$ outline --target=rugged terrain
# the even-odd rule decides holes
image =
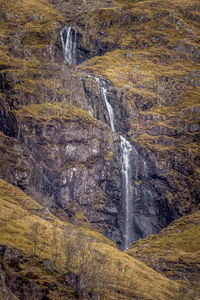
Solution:
[[[1,211],[0,215],[1,229],[1,242],[0,251],[1,255],[0,266],[0,299],[98,299],[97,294],[102,299],[137,299],[138,295],[141,299],[154,299],[155,295],[158,299],[176,299],[180,289],[179,285],[152,270],[144,264],[133,258],[117,250],[113,243],[100,234],[85,227],[78,227],[61,221],[52,215],[48,209],[44,208],[33,200],[19,189],[9,184],[0,179],[0,201]]]
[[[158,247],[151,246],[152,238],[135,243],[128,253],[140,259],[151,267],[174,280],[185,279],[190,282],[186,297],[192,297],[189,289],[197,290],[193,283],[198,279],[198,240],[195,235],[199,222],[200,176],[200,149],[199,144],[200,120],[200,6],[197,0],[185,1],[174,0],[169,3],[157,0],[129,1],[107,1],[21,0],[2,0],[0,6],[0,177],[7,182],[19,188],[63,221],[82,228],[93,228],[117,244],[117,248],[125,249],[125,222],[127,214],[123,196],[123,188],[120,145],[120,134],[130,141],[134,150],[131,161],[133,197],[129,219],[135,233],[131,235],[132,241],[158,232],[176,219],[192,214],[184,224],[184,236],[180,238],[181,223],[174,223],[153,239]],[[60,31],[66,24],[75,28],[77,33],[77,49],[76,66],[65,64],[61,40]],[[109,118],[102,92],[102,86],[108,91],[108,99],[114,111],[115,132],[111,131]],[[14,247],[25,253],[20,256],[24,264],[28,252],[7,237],[2,237],[2,247]],[[152,299],[153,291],[149,298],[141,293],[143,286],[139,283],[140,288],[134,296],[123,292],[125,298]],[[177,252],[177,256],[172,255],[165,243],[172,244],[172,250],[177,249],[176,242],[180,240],[183,253]],[[194,248],[190,249],[186,247],[188,237],[196,241]],[[158,299],[169,299],[168,294],[157,295]],[[130,258],[116,250],[116,256],[120,255],[125,260]],[[181,289],[174,285],[173,291],[168,291],[176,296],[176,289]],[[176,227],[172,243],[170,231]],[[101,235],[102,244],[109,243]],[[12,208],[11,214],[14,218],[16,208]],[[2,283],[7,273],[2,271]],[[35,257],[33,264],[40,264]],[[12,217],[5,223],[8,227]],[[15,276],[15,288],[18,281]],[[56,297],[58,288],[52,297]],[[132,284],[129,277],[127,284]],[[40,287],[35,287],[36,294]],[[23,225],[20,231],[23,236]]]

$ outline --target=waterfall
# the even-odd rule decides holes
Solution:
[[[110,126],[113,132],[115,132],[114,119],[114,113],[113,109],[108,100],[108,93],[106,88],[105,87],[101,87],[101,89],[104,99],[108,113],[110,121]],[[99,78],[95,77],[96,82],[99,84],[101,83]]]
[[[133,241],[133,235],[132,237],[134,231],[132,227],[133,225],[132,221],[133,215],[133,194],[132,177],[131,156],[135,153],[134,149],[131,145],[124,137],[120,135],[120,155],[122,170],[122,198],[124,206],[125,222],[124,244],[124,248],[126,249],[130,246]],[[114,112],[112,107],[108,101],[108,93],[106,88],[105,87],[101,87],[102,92],[109,116],[110,121],[110,125],[113,132],[115,132],[114,119]],[[100,79],[95,77],[96,83],[100,84]]]
[[[128,141],[124,135],[119,135],[119,149],[121,165],[121,197],[118,209],[121,207],[122,212],[119,215],[117,220],[123,236],[119,244],[122,250],[126,250],[132,243],[140,238],[143,238],[151,234],[159,232],[161,228],[165,227],[170,219],[169,215],[162,217],[161,213],[165,210],[165,203],[164,205],[158,201],[158,196],[154,186],[152,188],[152,183],[150,182],[154,169],[150,162]],[[101,90],[102,98],[105,102],[109,117],[109,123],[114,133],[115,131],[116,121],[113,109],[109,101],[108,92],[106,88],[106,82],[95,77],[95,79],[98,85]]]
[[[120,144],[121,156],[120,154],[122,169],[122,193],[125,206],[125,249],[126,249],[130,246],[132,242],[130,234],[132,231],[132,204],[133,193],[132,180],[132,176],[131,159],[131,155],[133,151],[133,149],[130,143],[122,136],[120,136]]]
[[[114,121],[114,114],[113,109],[109,102],[108,101],[108,96],[107,89],[103,87],[102,86],[102,91],[106,105],[110,120],[110,123],[112,131],[115,132]]]
[[[60,33],[62,45],[62,47],[64,55],[64,61],[67,63],[71,64],[76,65],[77,61],[77,33],[75,28],[70,26],[65,26],[61,31]]]

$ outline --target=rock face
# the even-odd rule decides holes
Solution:
[[[16,137],[17,135],[17,124],[16,119],[13,113],[10,112],[8,108],[7,110],[3,102],[1,102],[0,105],[0,130],[5,134],[8,136],[11,136]]]
[[[120,192],[117,184],[120,179],[114,181],[110,177],[110,173],[119,177],[117,168],[115,165],[114,149],[113,138],[116,139],[112,134],[107,126],[96,122],[96,120],[80,110],[80,115],[71,120],[67,119],[67,115],[63,115],[62,119],[51,116],[49,120],[40,118],[36,120],[25,115],[20,122],[20,140],[29,150],[37,164],[32,176],[32,184],[36,190],[41,190],[43,195],[52,198],[54,205],[62,208],[73,218],[77,214],[82,212],[82,219],[88,220],[94,227],[103,230],[109,222],[113,231],[117,223],[117,210],[116,206],[119,200],[119,196]],[[81,121],[81,112],[83,115]]]
[[[2,3],[3,41],[0,51],[3,58],[0,62],[0,128],[3,133],[0,136],[0,149],[1,177],[18,186],[55,212],[62,210],[64,216],[74,223],[87,222],[124,248],[125,222],[127,215],[123,199],[122,167],[120,161],[119,137],[124,135],[134,148],[131,166],[132,209],[129,214],[133,240],[158,232],[173,220],[198,209],[200,191],[199,128],[199,93],[200,84],[199,61],[199,25],[197,13],[199,6],[196,0],[192,0],[189,5],[185,0],[182,8],[174,1],[168,6],[165,2],[153,3],[144,0],[133,4],[128,1],[87,1],[54,1],[53,4],[60,12],[51,7],[37,4],[37,12],[30,11],[18,1],[19,7]],[[64,57],[60,31],[66,24],[76,28],[77,67],[68,64]],[[102,88],[107,89],[108,101],[113,109],[115,117],[114,121],[115,133],[111,132],[109,116],[103,97]]]
[[[131,161],[132,177],[130,183],[132,191],[132,199],[128,214],[130,217],[130,240],[134,241],[149,234],[158,232],[164,227],[171,222],[173,213],[168,205],[167,198],[160,199],[160,195],[159,186],[155,187],[154,183],[149,183],[149,180],[157,178],[156,170],[154,164],[148,159],[143,156],[141,148],[136,145],[137,149],[133,147],[134,150],[131,155]],[[92,113],[95,118],[99,119],[109,124],[110,124],[110,118],[105,103],[103,100],[102,87],[108,91],[108,100],[114,112],[114,127],[119,137],[120,133],[127,133],[127,125],[125,120],[128,116],[128,112],[123,105],[123,100],[125,96],[112,86],[109,82],[105,82],[100,79],[97,81],[97,90],[90,76],[84,80],[84,88],[89,105],[92,107]],[[125,192],[122,180],[122,174],[120,171],[121,183],[120,209],[122,215],[117,214],[120,220],[122,235],[122,248],[125,248],[125,233],[126,205],[123,195]],[[118,149],[117,154],[120,160],[122,155],[120,148],[120,141],[118,141]],[[118,167],[122,169],[122,165]]]

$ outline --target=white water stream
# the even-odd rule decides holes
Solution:
[[[125,243],[124,248],[126,249],[130,246],[132,242],[131,237],[131,235],[130,235],[132,231],[131,227],[132,211],[131,206],[133,194],[132,179],[131,158],[132,153],[133,155],[133,149],[130,143],[124,137],[120,135],[120,156],[122,168],[122,191],[123,199],[125,202],[125,233],[124,237],[125,239]],[[115,132],[114,119],[114,113],[113,109],[108,100],[108,93],[106,88],[105,87],[101,87],[102,92],[109,116],[110,121],[110,125],[113,132]],[[100,83],[100,79],[96,78],[96,82]]]
[[[130,237],[130,234],[132,230],[131,227],[131,211],[132,204],[131,206],[133,194],[133,189],[131,181],[132,179],[131,159],[131,155],[133,151],[133,149],[130,143],[122,136],[120,136],[120,145],[121,155],[122,175],[122,194],[125,200],[125,229],[125,249],[126,249],[131,245],[132,241]]]
[[[106,105],[110,120],[110,125],[113,132],[115,132],[114,119],[114,114],[113,109],[109,102],[108,101],[108,93],[106,88],[102,87],[102,91],[104,98],[104,102],[105,100]]]
[[[77,33],[75,28],[70,26],[65,26],[61,31],[60,33],[62,45],[64,56],[64,61],[67,63],[71,64],[76,65],[77,60],[76,62],[77,38]]]

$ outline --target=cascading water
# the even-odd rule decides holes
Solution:
[[[102,91],[104,98],[104,100],[106,104],[107,110],[109,115],[111,128],[113,132],[115,132],[114,119],[114,114],[113,109],[109,102],[108,101],[108,93],[106,88],[102,87]]]
[[[132,152],[133,154],[133,149],[130,143],[122,136],[120,136],[121,163],[122,167],[122,192],[123,198],[125,201],[125,234],[124,239],[125,237],[125,243],[124,248],[126,249],[130,246],[132,242],[130,234],[132,231],[132,216],[131,211],[132,213],[132,207],[133,189],[131,181],[132,179],[131,157]]]
[[[133,211],[132,207],[133,195],[132,178],[131,157],[132,153],[133,155],[133,150],[134,150],[130,143],[124,137],[120,135],[120,154],[122,169],[122,195],[124,204],[125,218],[125,225],[124,244],[124,248],[126,249],[130,246],[133,241],[131,233],[134,231],[132,227],[132,220],[133,216],[132,215]],[[106,88],[105,87],[101,87],[102,92],[109,116],[110,121],[110,125],[113,132],[115,132],[114,119],[114,113],[113,109],[108,100],[108,93]],[[95,78],[97,83],[101,83],[100,82],[99,78]]]
[[[62,45],[64,56],[64,61],[67,63],[75,65],[77,64],[77,33],[75,28],[70,26],[65,26],[61,31],[60,33]]]

